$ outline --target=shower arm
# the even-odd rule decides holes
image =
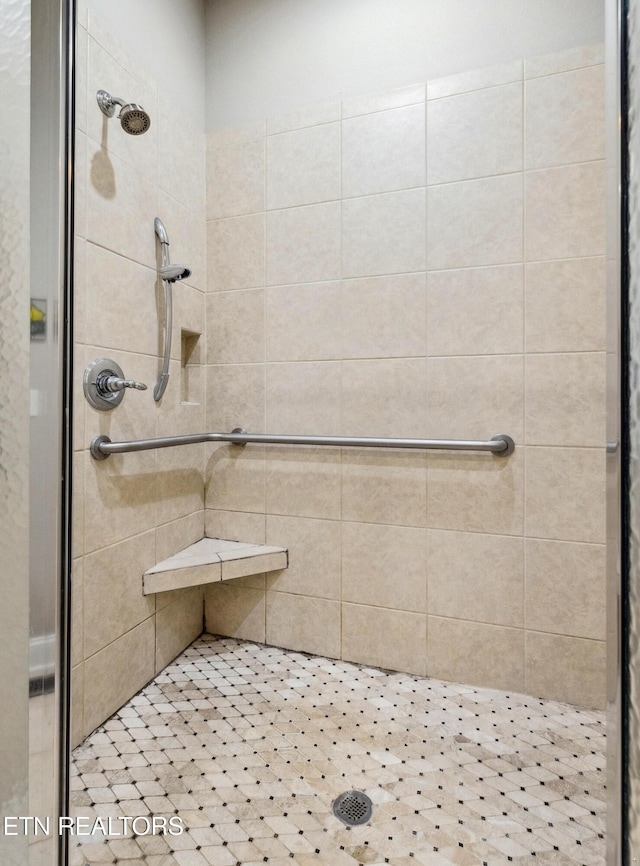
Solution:
[[[515,444],[512,438],[505,434],[498,435],[489,440],[442,440],[420,439],[368,438],[327,436],[257,434],[250,434],[242,428],[236,428],[230,433],[204,433],[128,441],[112,442],[105,434],[94,438],[91,443],[90,450],[95,460],[104,460],[112,454],[116,454],[211,442],[229,442],[238,446],[243,446],[250,443],[368,448],[393,448],[423,450],[445,450],[490,452],[498,456],[509,456],[514,450]]]

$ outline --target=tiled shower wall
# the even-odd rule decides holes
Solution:
[[[205,285],[205,143],[203,131],[165,93],[103,23],[81,3],[78,37],[77,89],[75,378],[76,384],[74,424],[73,739],[78,742],[156,674],[202,631],[202,590],[142,597],[140,576],[150,566],[203,536],[204,446],[119,456],[98,464],[87,451],[91,438],[103,433],[117,440],[202,431],[204,424],[203,382],[197,364],[204,357]],[[174,334],[169,386],[160,404],[152,400],[162,343],[158,322],[163,322],[162,284],[157,281],[154,216],[163,218],[170,238],[172,260],[191,267],[192,277],[174,288]],[[121,365],[126,376],[146,383],[149,390],[128,392],[120,408],[107,414],[91,409],[82,396],[82,371],[89,360],[109,356]],[[143,105],[152,117],[151,129],[141,137],[126,136],[116,118],[107,120],[99,110],[94,96],[99,88]],[[181,367],[181,331],[189,331],[191,354],[186,369]]]
[[[206,470],[207,534],[288,546],[290,569],[206,589],[206,620],[209,631],[374,665],[593,706],[604,704],[605,643],[604,530],[604,139],[602,51],[590,46],[323,107],[248,128],[209,133],[207,144],[207,290],[206,427],[212,431],[236,428],[279,433],[481,439],[508,432],[518,445],[509,459],[481,454],[219,446],[211,451]]]

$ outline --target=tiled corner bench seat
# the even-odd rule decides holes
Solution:
[[[287,568],[288,562],[288,551],[280,547],[225,540],[205,537],[171,557],[158,563],[143,574],[143,595],[217,582]]]

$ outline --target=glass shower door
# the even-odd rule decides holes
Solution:
[[[2,507],[0,511],[0,556],[4,602],[0,610],[0,677],[5,690],[0,743],[0,759],[3,769],[0,779],[0,797],[3,815],[28,814],[28,668],[29,498],[28,494],[29,362],[29,334],[24,322],[29,310],[29,204],[30,4],[24,0],[12,0],[5,4],[0,22],[2,73],[0,80],[0,98],[13,123],[0,125],[0,175],[3,191],[0,249],[4,265],[0,300],[2,320],[2,342],[0,348],[0,378],[3,384],[0,406],[0,464]],[[26,862],[26,838],[11,839],[3,833],[0,837],[0,860],[10,864]]]
[[[4,111],[0,131],[0,247],[3,264],[0,288],[0,571],[2,587],[0,610],[0,679],[3,689],[0,716],[0,862],[9,866],[57,866],[59,859],[58,815],[66,811],[63,779],[66,775],[66,711],[68,683],[66,672],[66,617],[69,538],[67,512],[70,479],[67,428],[70,412],[67,383],[71,270],[70,209],[72,141],[67,133],[72,112],[69,70],[72,56],[73,2],[32,4],[27,0],[4,0],[0,14],[0,94]]]

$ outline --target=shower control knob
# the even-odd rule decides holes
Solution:
[[[103,358],[90,363],[84,372],[83,384],[85,397],[92,406],[101,411],[107,411],[113,409],[122,402],[126,389],[146,390],[147,386],[143,383],[130,379],[126,379],[120,366],[112,360]]]

